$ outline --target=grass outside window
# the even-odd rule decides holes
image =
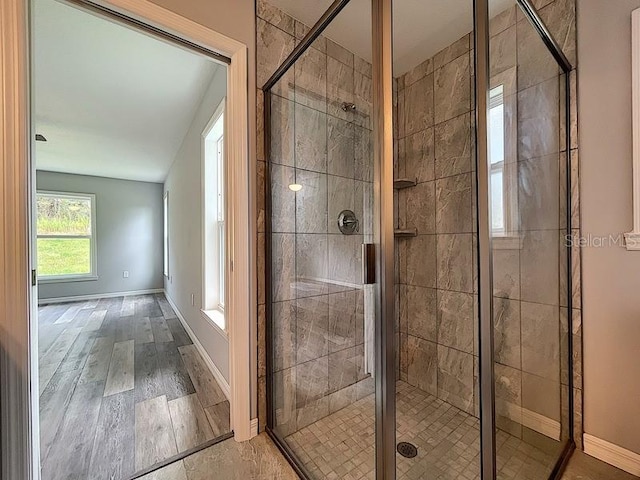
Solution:
[[[91,266],[90,239],[84,238],[80,238],[76,239],[68,238],[61,239],[57,238],[39,238],[37,242],[38,258],[37,270],[40,276],[77,275],[87,275],[91,274]]]
[[[37,192],[37,268],[38,276],[41,281],[62,281],[95,278],[95,196],[88,194],[83,194],[52,192]]]

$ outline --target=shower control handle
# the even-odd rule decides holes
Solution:
[[[376,280],[375,278],[376,276],[375,267],[376,263],[375,254],[375,244],[371,243],[362,243],[362,281],[363,285],[374,284]]]
[[[347,209],[340,212],[337,222],[338,227],[341,233],[345,235],[352,235],[356,234],[359,230],[359,221],[353,211]]]

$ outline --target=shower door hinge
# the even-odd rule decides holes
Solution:
[[[371,243],[362,243],[362,283],[365,285],[370,284],[374,284],[376,280],[376,276],[375,267],[376,263],[375,252],[375,244]]]

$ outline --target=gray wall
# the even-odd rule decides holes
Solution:
[[[228,339],[206,320],[202,316],[201,309],[203,305],[202,297],[203,283],[202,266],[204,262],[202,251],[202,195],[201,186],[202,180],[201,149],[202,133],[226,93],[226,68],[220,68],[216,73],[196,113],[165,181],[164,188],[169,194],[169,278],[165,280],[166,294],[174,303],[224,377],[229,380]],[[190,301],[194,295],[194,304]]]
[[[582,216],[583,234],[602,235],[619,234],[632,230],[631,29],[631,10],[640,7],[640,0],[619,0],[607,2],[599,0],[578,0],[579,90],[579,110]],[[584,419],[585,432],[640,454],[640,417],[637,412],[640,395],[640,363],[638,357],[640,338],[640,252],[630,252],[619,246],[583,249]]]
[[[249,145],[249,159],[256,159],[256,95],[256,83],[255,0],[217,0],[213,8],[211,0],[152,0],[152,2],[160,6],[245,44],[248,52],[248,93]],[[252,341],[250,347],[252,358],[251,366],[253,399],[258,388],[257,383],[257,363],[256,352],[257,326],[254,320],[251,326],[252,332]],[[257,416],[257,403],[252,399],[251,411],[253,417]],[[247,292],[251,299],[255,299],[257,294],[253,283],[251,291]],[[255,310],[251,318],[256,318]],[[253,259],[254,265],[257,263],[257,259]],[[252,173],[252,180],[256,176]],[[198,237],[197,242],[201,242]]]
[[[254,114],[256,109],[256,52],[255,13],[256,9],[255,0],[217,0],[213,8],[211,0],[152,0],[152,2],[240,42],[247,46],[248,58],[247,66],[248,70],[249,114],[249,160],[256,159],[256,118]],[[251,378],[253,378],[251,400],[251,417],[258,415],[257,408],[258,385],[256,381],[257,377],[257,357],[251,360]],[[254,319],[251,328],[251,351],[255,353],[257,337],[257,325]],[[246,294],[255,299],[257,287],[254,283]],[[257,314],[253,312],[252,318],[256,318]]]
[[[114,179],[109,178],[38,171],[36,181],[38,190],[45,190],[81,193],[91,193],[96,195],[97,272],[99,277],[96,281],[44,283],[39,285],[38,292],[39,299],[84,295],[104,294],[140,290],[163,288],[163,221],[162,184]],[[125,270],[129,271],[129,278],[122,278]]]

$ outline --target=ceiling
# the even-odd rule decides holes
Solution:
[[[394,32],[394,76],[401,75],[469,32],[473,30],[473,0],[395,0],[393,10]],[[351,0],[344,9],[325,30],[324,35],[367,60],[371,61],[371,0]],[[333,0],[267,0],[272,4],[299,20],[308,25],[313,25],[331,4]],[[490,15],[493,16],[515,4],[515,0],[490,0]]]
[[[36,169],[155,182],[163,182],[202,98],[218,69],[226,68],[205,57],[155,37],[139,32],[53,0],[36,0],[34,11],[35,21],[34,48],[35,52],[34,87],[35,130],[46,137],[47,142],[36,142]]]

